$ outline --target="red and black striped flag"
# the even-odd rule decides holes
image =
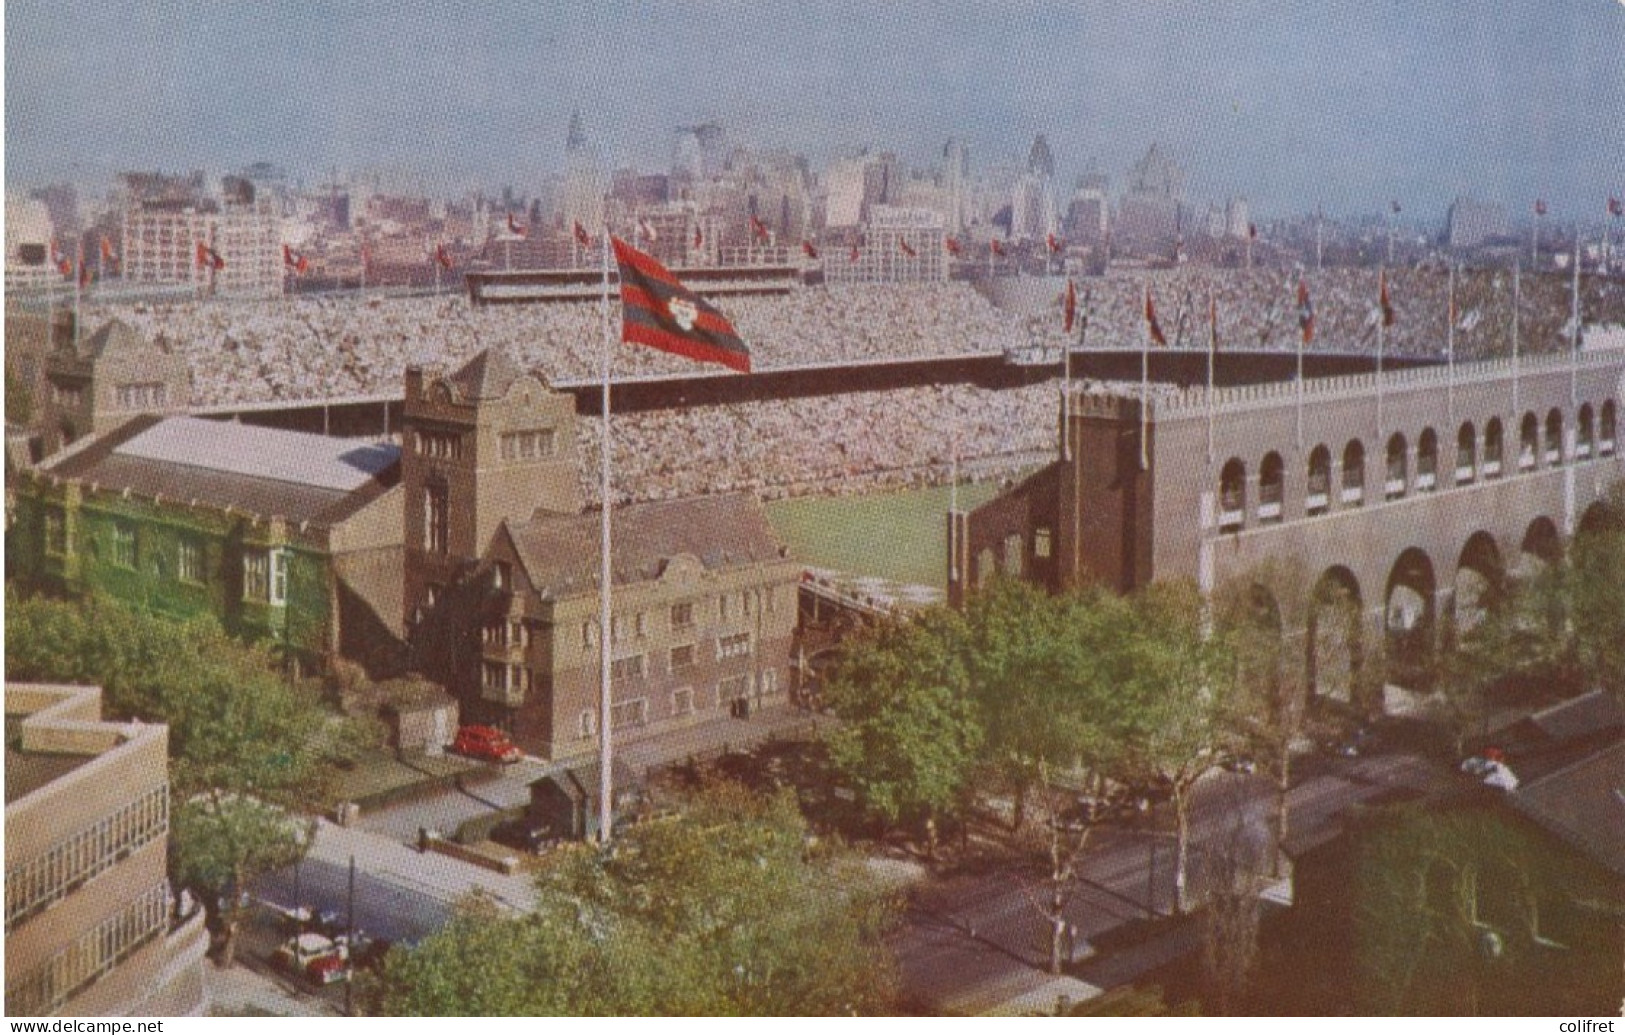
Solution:
[[[692,239],[692,249],[697,250],[703,246],[704,240],[704,236],[700,227],[696,225],[693,232]]]
[[[1379,274],[1379,300],[1382,324],[1386,328],[1394,325],[1396,318],[1396,314],[1391,302],[1386,276],[1386,271],[1382,270]]]
[[[219,253],[202,241],[197,241],[195,261],[198,268],[211,268],[217,271],[225,268],[226,263]]]
[[[578,219],[573,222],[573,235],[576,241],[581,247],[586,248],[592,247],[592,241],[588,233]]]
[[[519,226],[516,221],[512,212],[507,213],[507,227],[509,232],[514,235],[523,238],[528,235],[528,228]]]
[[[436,244],[434,259],[444,269],[448,271],[452,269],[453,263],[447,252],[444,244]]]
[[[1534,212],[1537,217],[1542,217],[1547,214],[1548,208],[1544,199],[1536,199],[1534,206]]]
[[[1046,234],[1046,245],[1050,253],[1054,254],[1062,251],[1064,244],[1053,232]]]
[[[1302,343],[1306,345],[1313,341],[1315,326],[1315,314],[1309,290],[1306,281],[1300,278],[1297,289],[1298,317],[1300,327]]]
[[[1616,218],[1625,216],[1625,202],[1622,202],[1620,198],[1609,196],[1608,201],[1607,210],[1610,215]]]
[[[611,242],[619,268],[624,342],[643,345],[704,362],[714,362],[744,373],[751,372],[750,353],[730,322],[715,307],[684,286],[655,259],[611,235]]]
[[[308,270],[309,265],[308,258],[302,254],[296,253],[286,244],[282,244],[282,248],[284,267],[299,275],[305,274]]]
[[[993,255],[1003,257],[1006,253],[1002,244],[998,239],[994,238],[989,241],[991,251]]]
[[[801,243],[801,249],[807,258],[815,260],[819,258],[819,253],[816,247],[810,241],[804,240]]]
[[[755,215],[749,216],[749,227],[753,236],[760,240],[765,242],[770,240],[770,232],[767,226]]]
[[[953,236],[945,237],[944,243],[947,251],[950,255],[957,257],[961,255],[962,247],[957,237]]]
[[[907,257],[917,257],[917,252],[906,239],[899,237],[898,242],[901,250]]]
[[[1067,335],[1072,332],[1076,316],[1077,306],[1077,301],[1074,282],[1069,278],[1064,298],[1063,309],[1063,330]]]

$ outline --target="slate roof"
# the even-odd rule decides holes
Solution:
[[[128,491],[146,498],[161,497],[184,506],[194,501],[221,511],[228,507],[264,518],[278,516],[296,524],[332,527],[387,491],[399,480],[399,448],[391,444],[370,443],[186,417],[147,416],[136,418],[82,448],[59,455],[41,465],[41,473],[93,483],[102,491]]]
[[[742,493],[631,505],[614,511],[612,533],[613,584],[629,584],[658,578],[672,557],[691,554],[708,571],[778,560],[786,554],[757,500]],[[534,588],[544,597],[562,597],[598,588],[600,514],[561,515],[539,512],[528,521],[508,524],[508,531]]]
[[[1620,741],[1563,769],[1523,785],[1508,796],[1510,803],[1521,813],[1612,872],[1625,877],[1625,741]]]
[[[504,397],[512,385],[523,373],[504,347],[492,347],[480,351],[447,379],[457,387],[459,392],[465,399],[474,400],[496,399]]]

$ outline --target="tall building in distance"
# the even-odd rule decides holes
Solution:
[[[1154,143],[1143,158],[1131,169],[1125,192],[1120,200],[1114,228],[1114,240],[1119,246],[1150,252],[1162,252],[1181,232],[1181,207],[1184,201],[1184,170]]]
[[[1030,149],[1025,173],[1016,180],[1011,193],[1010,237],[1020,240],[1040,240],[1059,229],[1054,190],[1054,158],[1044,135],[1039,133]]]
[[[271,197],[259,195],[250,179],[226,177],[219,198],[208,194],[201,172],[185,177],[138,173],[122,174],[122,275],[126,282],[191,286],[201,293],[254,297],[280,296],[284,288],[279,205]],[[212,249],[221,259],[219,267],[199,260],[199,245]]]
[[[567,133],[565,155],[565,174],[562,211],[565,231],[569,231],[577,222],[591,234],[604,224],[604,199],[606,184],[596,150],[589,145],[581,115],[578,110],[572,114]]]

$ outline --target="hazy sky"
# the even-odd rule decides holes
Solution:
[[[5,0],[5,178],[12,185],[63,179],[103,184],[120,168],[227,171],[264,158],[312,181],[330,166],[411,169],[436,191],[451,183],[525,188],[560,165],[568,114],[579,107],[592,140],[614,164],[665,168],[674,125],[718,119],[736,143],[805,151],[816,164],[863,147],[897,150],[910,165],[929,165],[950,135],[968,140],[975,168],[1023,159],[1034,135],[1046,132],[1066,183],[1094,162],[1120,186],[1129,164],[1157,141],[1190,170],[1189,193],[1198,199],[1245,193],[1263,216],[1301,211],[1375,212],[1396,196],[1411,214],[1439,213],[1458,192],[1504,202],[1519,215],[1541,194],[1559,219],[1600,216],[1606,193],[1625,194],[1625,3],[1620,0],[1004,0],[974,4],[952,0],[696,0],[656,3],[591,0],[132,2],[126,0]]]

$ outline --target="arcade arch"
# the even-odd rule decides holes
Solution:
[[[1348,703],[1353,701],[1360,667],[1363,605],[1358,581],[1348,567],[1335,566],[1326,570],[1317,581],[1311,593],[1308,607],[1306,672],[1310,693]]]
[[[1426,551],[1412,546],[1400,554],[1389,573],[1384,600],[1385,655],[1389,662],[1388,677],[1390,681],[1415,689],[1425,689],[1430,682],[1436,620],[1436,578],[1433,564]]]

